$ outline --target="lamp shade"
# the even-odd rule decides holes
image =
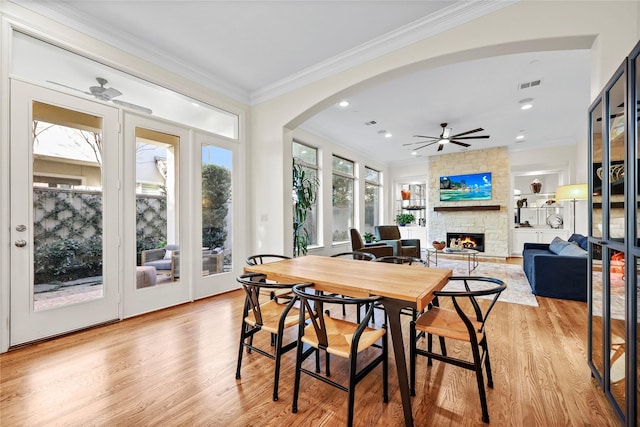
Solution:
[[[555,194],[556,200],[584,200],[588,199],[588,184],[574,184],[570,185],[561,186],[557,187]]]

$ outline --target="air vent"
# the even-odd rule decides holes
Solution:
[[[377,123],[375,120],[371,120],[373,121],[365,122],[365,124],[366,126],[378,124]]]
[[[519,89],[521,90],[529,88],[532,88],[541,85],[541,79],[536,79],[538,80],[534,80],[520,83],[519,85]]]

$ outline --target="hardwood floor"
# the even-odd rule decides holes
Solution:
[[[6,426],[259,426],[327,426],[344,425],[346,417],[346,394],[311,378],[302,377],[298,414],[291,413],[291,403],[295,350],[284,355],[280,386],[280,401],[272,402],[273,362],[255,353],[244,356],[241,380],[235,380],[235,372],[243,294],[235,290],[229,293],[28,346],[0,355],[0,425]],[[493,426],[616,426],[621,425],[590,374],[587,364],[587,308],[585,303],[543,298],[538,298],[539,308],[498,302],[488,322],[488,335],[495,386],[488,390],[489,415]],[[470,371],[437,362],[429,369],[424,358],[418,358],[416,397],[412,399],[415,426],[483,426],[475,375]],[[375,373],[366,377],[356,388],[355,424],[362,426],[403,426],[402,410],[393,359],[389,361],[389,404],[382,403],[380,378]],[[331,359],[333,379],[339,378],[345,367],[339,357]],[[448,347],[449,352],[465,352],[463,348],[452,343]]]

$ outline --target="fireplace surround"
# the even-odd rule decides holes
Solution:
[[[447,247],[450,245],[451,239],[460,239],[460,244],[465,248],[477,250],[479,252],[485,252],[485,233],[471,233],[467,232],[453,233],[447,232],[446,237]]]

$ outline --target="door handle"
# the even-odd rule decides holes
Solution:
[[[18,247],[25,247],[27,244],[26,240],[19,239],[21,240],[15,240],[15,246]]]

